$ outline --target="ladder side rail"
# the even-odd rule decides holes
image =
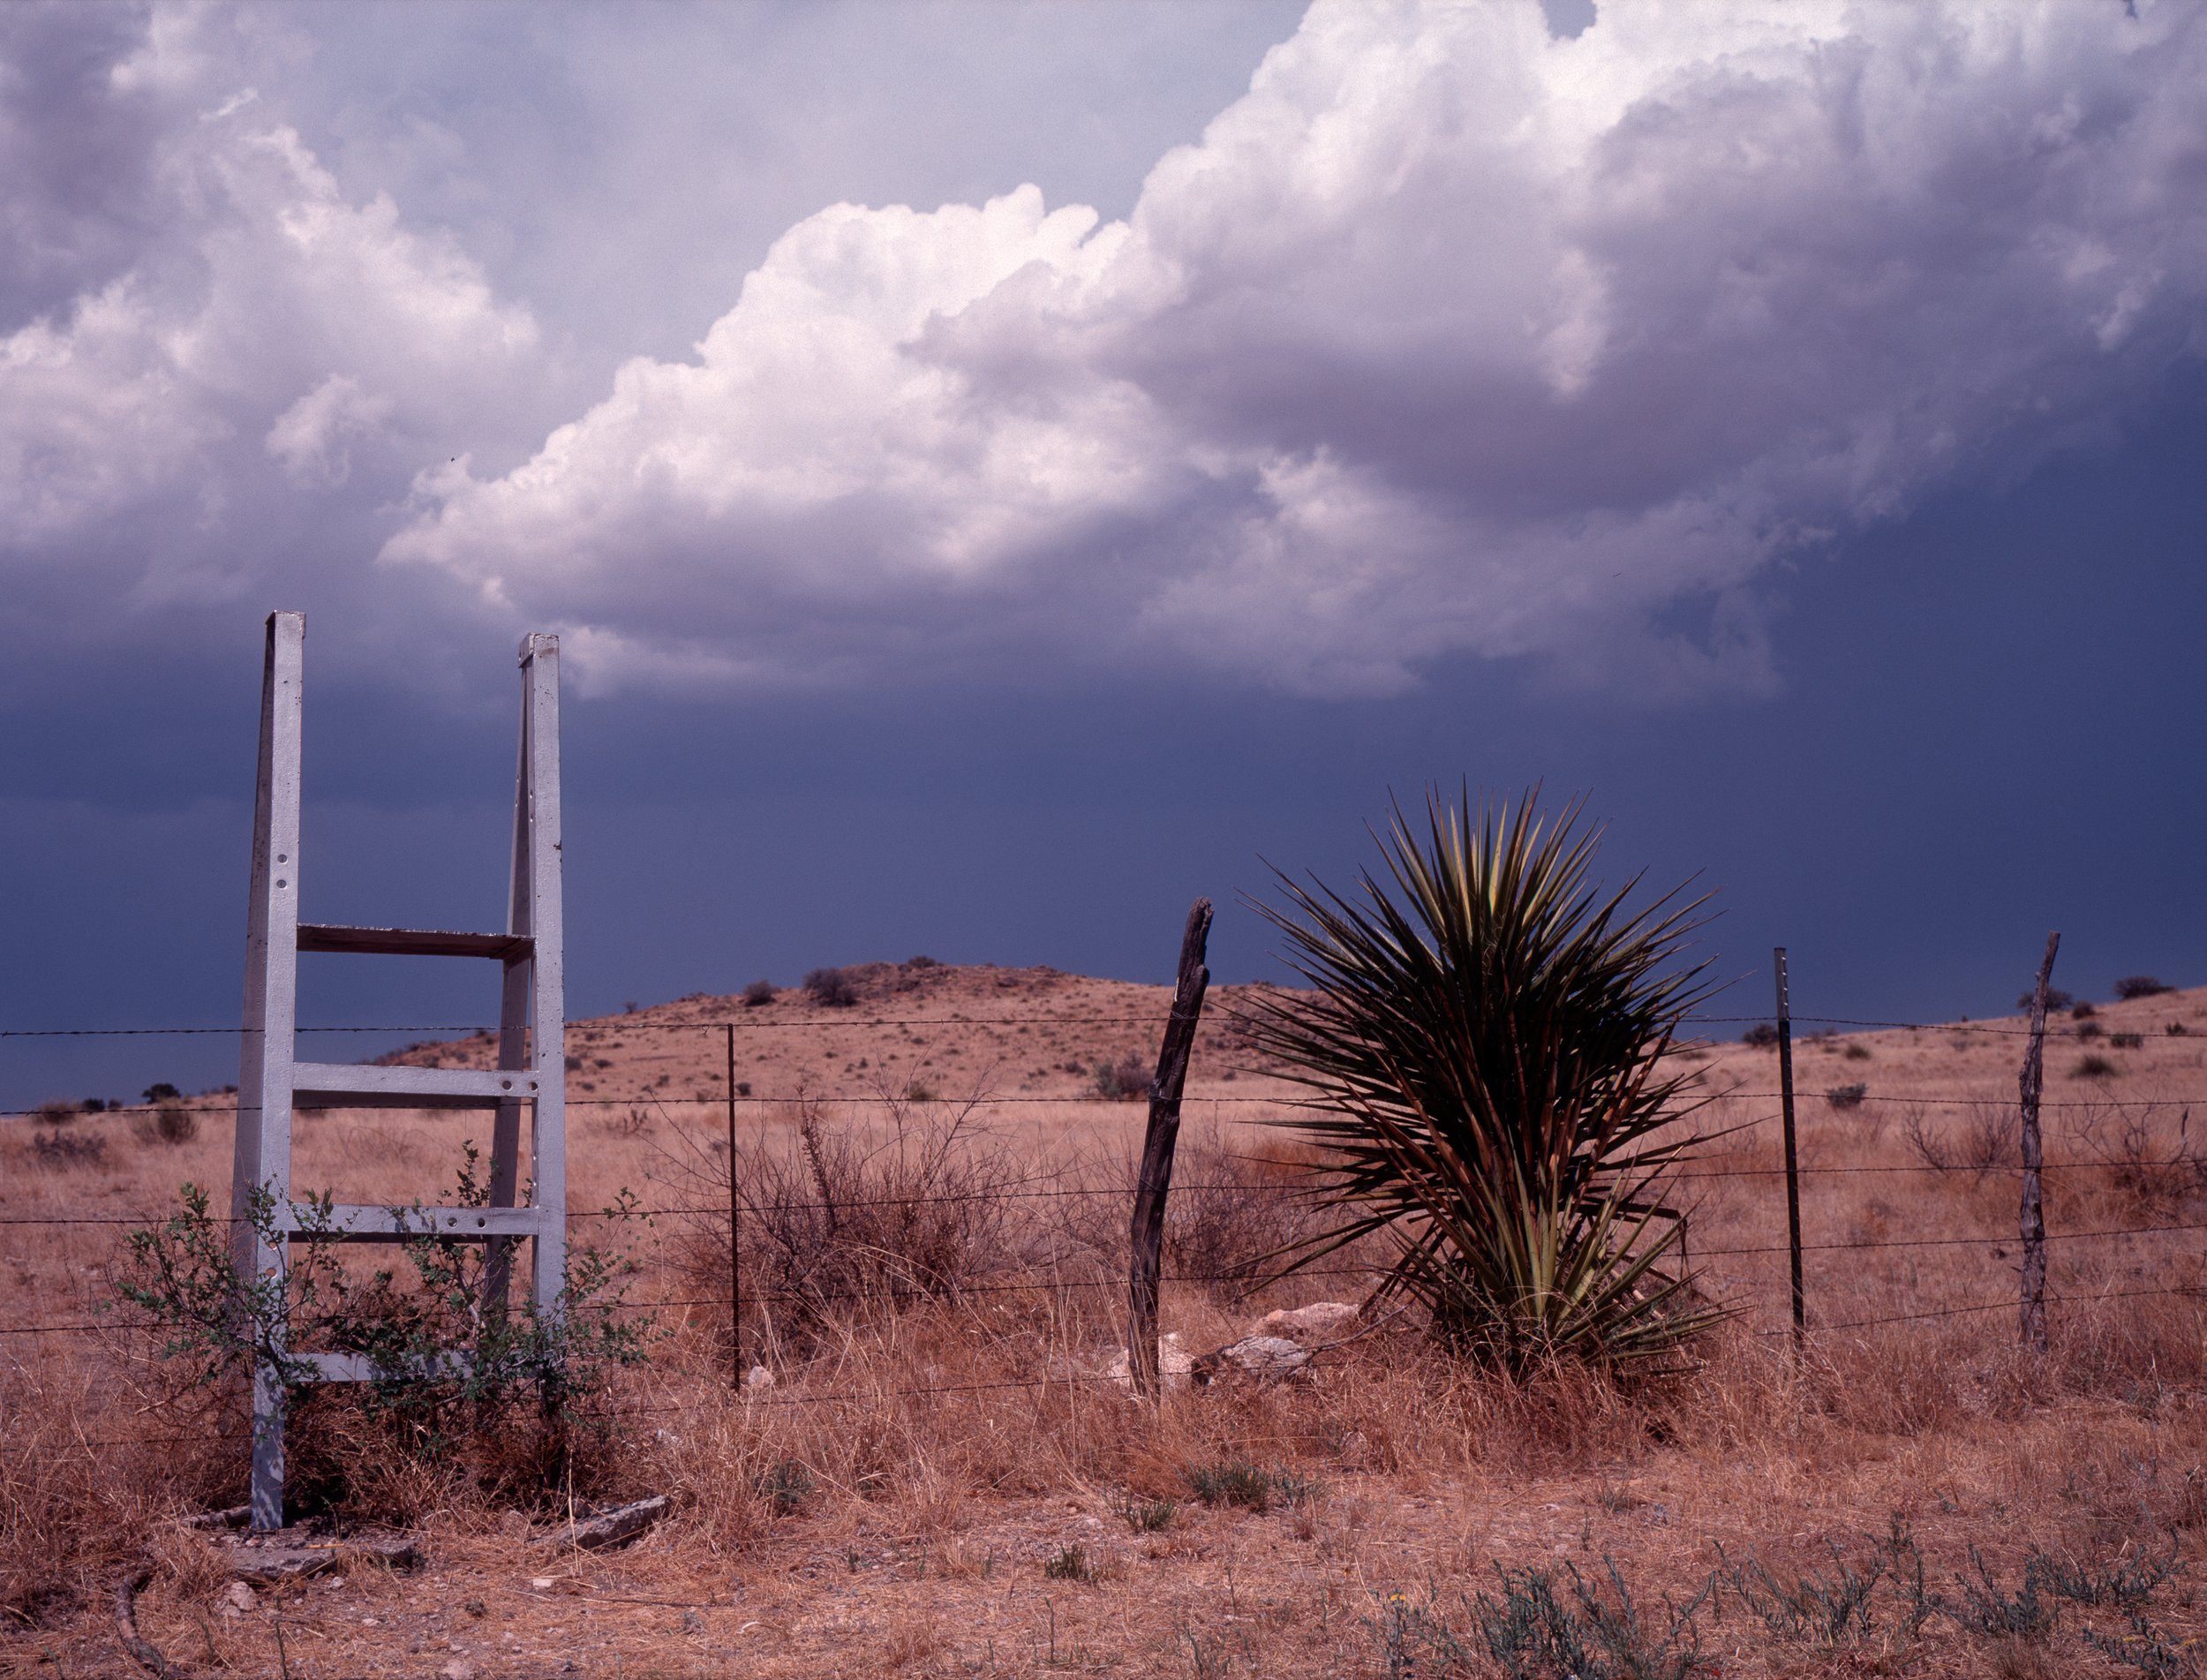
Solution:
[[[281,1221],[290,1194],[290,1125],[295,1039],[303,709],[303,614],[276,611],[267,619],[252,852],[231,1207],[233,1257],[240,1276],[258,1282],[282,1276],[285,1264]],[[255,1360],[250,1518],[257,1531],[282,1527],[284,1470],[282,1385],[278,1373],[266,1359]],[[278,1202],[277,1240],[267,1241],[247,1218],[256,1192],[266,1192]]]
[[[524,639],[520,656],[528,674],[526,740],[530,928],[534,949],[530,967],[533,1029],[530,1039],[537,1084],[532,1128],[532,1204],[551,1215],[533,1242],[532,1298],[538,1310],[547,1321],[560,1310],[566,1270],[566,1212],[564,983],[559,712],[559,644],[556,634],[533,633]]]
[[[532,875],[530,845],[531,727],[531,703],[529,677],[524,668],[515,776],[515,796],[506,932],[518,936],[533,935],[531,899]],[[534,969],[533,944],[527,958],[508,960],[502,968],[497,1066],[501,1071],[529,1068],[528,1021]],[[518,1198],[521,1103],[501,1103],[494,1120],[488,1201],[492,1207],[514,1207]],[[486,1312],[502,1315],[508,1303],[512,1242],[500,1239],[488,1247],[483,1275],[483,1300]]]

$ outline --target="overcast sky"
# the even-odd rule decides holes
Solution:
[[[1769,946],[1792,946],[1798,1008],[1838,1015],[1985,1014],[2009,1005],[2053,925],[2075,990],[2141,970],[2207,982],[2200,640],[2207,623],[2207,10],[2185,0],[1674,0],[1104,4],[108,5],[0,7],[0,1026],[219,1025],[237,1019],[260,620],[275,606],[309,613],[306,913],[321,920],[496,921],[519,633],[556,629],[567,651],[571,1004],[578,1013],[912,953],[1166,978],[1187,898],[1264,892],[1269,863],[1340,880],[1366,858],[1362,825],[1430,781],[1592,795],[1612,874],[1699,875],[1726,912],[1708,937],[1743,1015],[1766,1007]],[[228,1078],[221,1041],[0,1041],[0,1101]],[[477,1021],[492,1006],[480,977],[322,960],[305,1010],[325,1022]],[[1277,973],[1258,920],[1229,908],[1213,944],[1224,978]]]

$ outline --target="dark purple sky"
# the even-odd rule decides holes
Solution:
[[[911,953],[1164,976],[1187,897],[1263,890],[1263,859],[1337,879],[1364,860],[1363,823],[1428,780],[1592,792],[1616,871],[1701,872],[1728,912],[1710,935],[1745,1014],[1763,1006],[1769,945],[1791,945],[1801,1008],[1838,1014],[1987,1013],[2013,999],[2051,925],[2075,990],[2142,969],[2207,980],[2199,669],[2207,485],[2207,13],[2189,4],[1964,3],[1549,5],[968,4],[0,8],[0,1026],[222,1025],[236,1016],[260,618],[274,605],[310,613],[307,910],[320,917],[489,923],[498,904],[516,636],[556,628],[568,647],[572,1001],[578,1011]],[[225,1078],[221,1041],[0,1041],[0,1101]],[[312,977],[309,1011],[332,1021],[476,1020],[490,1006],[451,974],[350,967]],[[1222,915],[1214,967],[1232,979],[1273,971],[1254,917]]]

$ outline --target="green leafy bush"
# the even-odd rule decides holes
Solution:
[[[388,1425],[383,1443],[419,1459],[447,1460],[463,1449],[531,1429],[538,1466],[556,1482],[576,1428],[597,1429],[587,1409],[615,1368],[640,1364],[657,1334],[650,1321],[629,1313],[625,1292],[639,1269],[628,1254],[588,1245],[569,1250],[563,1288],[549,1311],[508,1286],[511,1244],[466,1242],[435,1235],[419,1204],[390,1211],[422,1233],[397,1243],[395,1264],[348,1264],[328,1194],[279,1207],[265,1190],[250,1197],[244,1217],[261,1242],[275,1246],[289,1226],[288,1265],[260,1275],[242,1270],[231,1250],[230,1222],[212,1215],[208,1193],[187,1182],[179,1211],[156,1227],[132,1232],[116,1283],[121,1300],[144,1315],[176,1391],[241,1391],[257,1366],[273,1372],[294,1405],[314,1383],[313,1353],[360,1354],[372,1376],[348,1388],[370,1419]],[[488,1205],[478,1151],[469,1143],[458,1178],[458,1205]],[[638,1217],[626,1191],[609,1216]]]

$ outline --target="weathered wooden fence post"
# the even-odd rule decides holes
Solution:
[[[1129,1373],[1136,1394],[1153,1400],[1159,1393],[1158,1306],[1166,1206],[1186,1078],[1209,978],[1205,958],[1213,905],[1208,898],[1198,898],[1188,914],[1179,963],[1175,993],[1151,1089],[1148,1122],[1132,1215],[1128,1331]]]
[[[1785,947],[1774,948],[1774,969],[1788,1223],[1792,1338],[1798,1352],[1805,1333],[1805,1304],[1791,1043],[1788,960]]]
[[[2043,1164],[2040,1111],[2043,1086],[2043,1046],[2051,976],[2060,938],[2058,931],[2050,933],[2032,996],[2027,1049],[2020,1077],[2020,1123],[2022,1175],[2020,1216],[2022,1248],[2021,1338],[2024,1348],[2035,1352],[2045,1352],[2047,1341],[2045,1300],[2046,1262],[2041,1178]]]

